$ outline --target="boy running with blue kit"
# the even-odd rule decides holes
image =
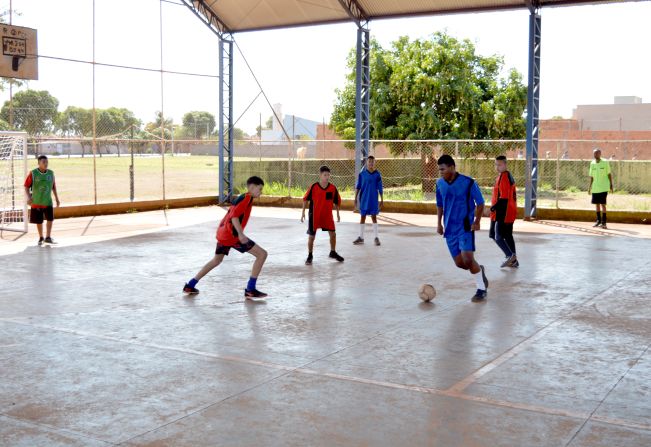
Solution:
[[[436,195],[438,226],[436,231],[445,238],[450,253],[457,267],[465,270],[469,270],[476,282],[477,291],[471,300],[475,302],[484,301],[487,296],[488,281],[485,275],[484,266],[478,264],[474,257],[475,245],[475,231],[479,230],[484,207],[484,199],[477,183],[471,178],[456,172],[455,162],[450,155],[442,155],[438,160],[439,171],[441,178],[436,181]]]

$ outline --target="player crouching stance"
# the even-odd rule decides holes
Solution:
[[[471,301],[476,302],[483,301],[487,296],[488,281],[485,275],[484,266],[478,264],[474,258],[475,244],[475,231],[479,230],[484,207],[484,200],[480,189],[473,179],[457,172],[453,158],[448,155],[442,155],[438,160],[439,171],[441,178],[436,181],[436,198],[438,223],[437,232],[445,237],[450,253],[457,267],[470,271],[476,281],[477,290]]]
[[[263,298],[268,295],[256,289],[256,282],[267,256],[267,252],[244,234],[244,229],[248,222],[253,204],[253,199],[261,196],[264,183],[261,178],[254,176],[247,180],[247,193],[241,195],[234,200],[228,212],[221,222],[217,231],[217,245],[214,258],[205,265],[183,288],[183,292],[189,294],[196,294],[200,292],[195,286],[205,275],[218,266],[229,253],[232,248],[241,253],[249,253],[256,258],[252,268],[252,273],[244,292],[246,299]]]

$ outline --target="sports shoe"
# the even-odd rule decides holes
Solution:
[[[601,225],[601,228],[604,229],[608,229],[607,224],[605,224],[605,223]]]
[[[364,239],[360,237],[359,237],[352,243],[355,245],[359,245],[364,244]]]
[[[597,220],[595,224],[594,223],[593,227],[598,227],[602,225],[602,222],[599,220]]]
[[[44,238],[42,237],[40,237],[37,244],[39,246],[43,245],[44,241]]]
[[[481,302],[485,300],[487,296],[487,291],[485,290],[477,289],[476,293],[475,294],[471,299],[472,302]]]
[[[305,265],[312,265],[313,259],[313,254],[311,253],[309,253],[307,258],[305,262]]]
[[[515,262],[517,262],[517,258],[516,255],[512,255],[511,257],[506,258],[506,260],[501,264],[500,268],[509,267],[513,267]]]
[[[251,290],[245,289],[244,294],[245,298],[247,299],[260,298],[264,298],[268,296],[268,294],[262,292],[256,289]]]
[[[199,290],[194,287],[191,287],[186,283],[183,288],[183,293],[190,295],[197,294],[199,293]]]
[[[380,246],[381,244],[379,238],[376,237],[374,241],[374,242],[376,246]]]
[[[54,240],[50,237],[46,237],[44,240],[44,243],[51,244],[55,244]]]
[[[516,259],[512,265],[509,267],[515,268],[519,268],[520,264],[519,266],[519,261]]]
[[[480,266],[482,277],[483,282],[485,286],[486,291],[487,290],[489,286],[489,282],[485,274],[485,269],[483,265],[480,265]]]
[[[339,262],[343,262],[344,260],[344,258],[339,255],[336,251],[331,251],[329,255],[329,257],[335,259]]]

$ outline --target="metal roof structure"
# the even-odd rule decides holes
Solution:
[[[644,0],[368,0],[181,0],[195,15],[219,37],[219,58],[220,74],[219,97],[219,162],[221,175],[219,186],[220,202],[229,202],[233,192],[233,88],[233,67],[234,33],[260,30],[350,22],[357,24],[355,120],[356,143],[355,172],[359,172],[368,155],[370,134],[370,33],[368,25],[370,20],[443,14],[525,9],[529,11],[529,41],[526,124],[526,147],[525,218],[535,218],[537,206],[539,124],[541,40],[541,17],[538,10],[545,7],[631,2]],[[274,110],[259,83],[257,83],[268,104]]]
[[[358,23],[371,20],[415,16],[520,9],[588,4],[601,4],[617,2],[617,0],[484,0],[187,0],[214,28],[223,33],[231,33],[292,27],[338,23],[352,21]]]

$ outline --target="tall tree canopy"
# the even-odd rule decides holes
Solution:
[[[376,41],[371,41],[370,135],[376,139],[474,139],[523,138],[525,134],[526,87],[522,82],[522,76],[513,68],[502,77],[504,62],[501,56],[480,56],[470,40],[460,40],[440,32],[425,39],[410,40],[404,36],[393,42],[390,49],[385,49]],[[330,123],[335,131],[345,139],[355,139],[355,56],[352,50],[348,62],[349,72],[345,87],[336,91],[337,97]],[[391,145],[392,152],[400,153],[407,148],[403,145]]]
[[[16,93],[13,97],[13,124],[15,129],[27,132],[31,135],[40,135],[49,133],[53,131],[58,118],[58,111],[59,101],[47,91],[25,90]],[[6,122],[10,122],[10,101],[6,101],[3,106],[0,112],[0,118]]]
[[[191,111],[184,114],[182,121],[183,125],[186,130],[186,135],[190,136],[196,139],[204,137],[209,137],[213,132],[216,125],[215,116],[207,111]]]

